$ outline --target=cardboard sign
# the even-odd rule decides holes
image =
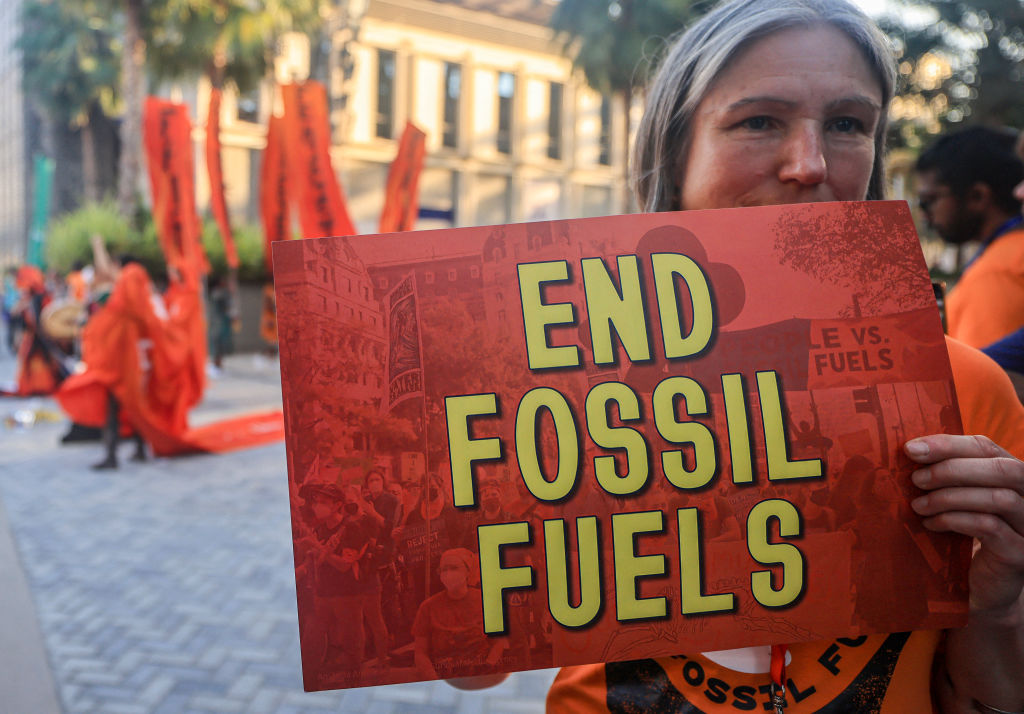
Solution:
[[[926,532],[908,505],[915,492],[901,447],[909,437],[961,429],[938,313],[913,225],[904,202],[873,202],[783,206],[627,216],[277,243],[274,254],[303,669],[307,689],[352,687],[581,663],[610,661],[964,624],[968,539]]]

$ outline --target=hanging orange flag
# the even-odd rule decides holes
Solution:
[[[154,97],[147,97],[144,107],[143,137],[153,202],[153,212],[161,247],[168,265],[179,271],[181,280],[190,285],[198,284],[198,277],[210,270],[201,244],[199,219],[196,212],[190,123],[185,105],[170,102]]]
[[[400,141],[398,153],[391,165],[389,172],[384,206],[379,223],[379,232],[383,233],[412,230],[417,216],[418,206],[418,182],[424,160],[426,134],[408,120]]]
[[[323,85],[314,81],[282,85],[285,137],[288,148],[289,175],[293,188],[293,195],[299,207],[300,226],[303,238],[354,235],[355,229],[350,219],[340,185],[332,167],[329,151],[330,137],[326,92]]]
[[[224,245],[226,262],[230,268],[236,269],[240,263],[228,215],[224,189],[219,132],[221,97],[221,90],[214,88],[210,93],[205,143],[206,163],[209,180],[211,209],[220,231]]]
[[[265,240],[265,257],[268,274],[273,274],[271,244],[276,241],[288,239],[289,223],[287,170],[284,151],[284,119],[272,114],[268,126],[266,144],[262,159],[260,178],[260,208]]]

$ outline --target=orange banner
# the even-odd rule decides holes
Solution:
[[[195,283],[200,275],[208,272],[208,264],[200,240],[200,224],[196,212],[190,123],[185,105],[174,103],[154,97],[147,97],[144,107],[143,137],[148,166],[153,203],[153,212],[161,247],[168,265],[180,271],[182,280],[191,285]]]
[[[273,275],[271,243],[289,238],[289,224],[287,172],[284,151],[284,119],[272,114],[268,126],[266,144],[262,160],[260,178],[260,208],[265,240],[265,257],[268,274]]]
[[[412,230],[416,221],[418,206],[418,183],[424,160],[426,134],[411,122],[407,122],[400,141],[398,153],[389,170],[385,201],[379,224],[379,232],[384,233]]]
[[[289,174],[293,189],[293,195],[299,207],[299,217],[303,238],[354,235],[355,229],[349,217],[341,187],[333,170],[330,157],[330,132],[325,88],[317,81],[282,85],[284,109],[284,134],[288,147]]]
[[[210,93],[205,145],[207,170],[209,179],[211,209],[220,231],[224,245],[226,261],[230,268],[237,269],[239,262],[238,255],[229,219],[224,190],[219,133],[221,89],[212,89]]]

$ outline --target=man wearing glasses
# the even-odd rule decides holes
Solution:
[[[1021,214],[1021,203],[1014,190],[1024,178],[1024,165],[1015,152],[1016,132],[979,126],[966,129],[944,136],[922,154],[916,164],[919,205],[930,227],[947,242],[957,245],[978,241],[981,245],[946,300],[949,335],[976,348],[985,347],[1024,326],[1024,227]]]

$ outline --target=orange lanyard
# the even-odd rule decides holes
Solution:
[[[786,692],[786,654],[788,649],[788,645],[772,645],[770,667],[772,681],[771,688],[771,704],[774,708],[776,714],[782,714],[783,710],[787,705],[785,696]]]

